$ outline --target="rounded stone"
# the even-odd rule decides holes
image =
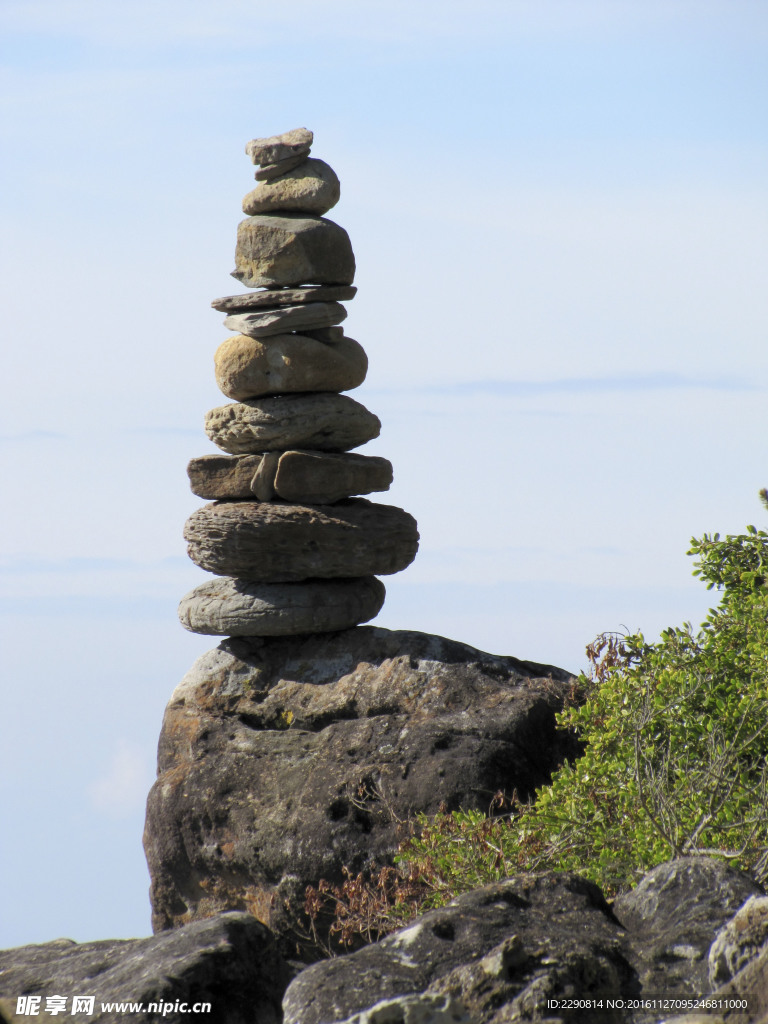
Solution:
[[[365,379],[368,362],[362,346],[351,338],[343,337],[337,342],[325,342],[300,334],[280,334],[261,339],[238,334],[229,338],[220,345],[214,356],[216,383],[226,396],[235,400],[255,398],[263,396],[299,392],[340,392],[358,387]]]
[[[216,502],[198,509],[185,523],[184,534],[190,559],[200,567],[217,575],[232,576],[259,582],[286,582],[320,578],[342,578],[393,574],[407,567],[417,554],[419,538],[416,521],[399,507],[373,503],[363,499],[350,499],[337,504],[313,506],[272,502]]]
[[[346,231],[334,222],[320,217],[286,213],[282,214],[252,216],[241,222],[238,227],[234,270],[231,275],[248,287],[295,286],[305,284],[351,285],[355,272],[355,261],[350,241]]]
[[[249,454],[294,448],[327,451],[345,451],[357,447],[378,436],[381,425],[377,417],[360,404],[347,396],[331,393],[310,393],[261,398],[221,406],[209,411],[204,422],[207,436],[220,448],[231,454]]]
[[[207,635],[232,636],[286,636],[330,632],[350,628],[373,619],[381,609],[385,598],[384,583],[372,576],[362,578],[281,583],[255,583],[233,578],[220,578],[209,581],[195,588],[182,599],[179,606],[179,617],[183,626],[190,631]]]
[[[340,185],[338,177],[328,164],[316,158],[309,158],[295,169],[261,184],[245,196],[242,206],[243,212],[248,215],[276,212],[300,212],[322,215],[332,208],[340,199]]]

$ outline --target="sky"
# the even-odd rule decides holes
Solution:
[[[418,519],[422,548],[409,570],[385,580],[388,596],[376,625],[441,634],[491,652],[581,670],[585,645],[603,630],[641,630],[652,640],[665,626],[701,621],[715,598],[691,577],[690,536],[766,525],[756,492],[768,483],[766,455],[768,180],[768,8],[758,0],[366,0],[296,0],[284,6],[257,0],[22,0],[4,0],[0,13],[3,345],[0,350],[1,584],[0,809],[2,813],[0,948],[68,936],[79,941],[150,934],[149,881],[140,841],[163,709],[180,678],[215,639],[185,633],[175,617],[178,599],[208,577],[185,557],[182,524],[200,503],[187,488],[186,461],[216,450],[202,432],[204,412],[227,401],[215,387],[212,355],[227,333],[209,300],[243,290],[230,276],[241,199],[255,184],[245,142],[305,125],[316,133],[312,154],[331,163],[342,181],[342,200],[328,215],[348,230],[356,253],[358,289],[344,327],[369,353],[369,378],[353,395],[382,419],[381,437],[361,450],[393,462],[395,483],[379,500],[403,507]]]

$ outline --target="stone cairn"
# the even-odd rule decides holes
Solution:
[[[388,489],[393,471],[387,459],[348,453],[380,434],[380,420],[363,406],[342,393],[362,384],[368,368],[364,349],[338,326],[348,316],[340,301],[354,298],[355,260],[347,232],[324,215],[340,198],[340,182],[329,164],[309,156],[314,134],[303,128],[246,144],[260,183],[242,201],[246,219],[239,223],[233,277],[254,291],[213,300],[212,307],[227,314],[224,325],[235,332],[215,352],[215,378],[222,392],[233,401],[206,414],[205,433],[224,453],[193,458],[187,469],[194,494],[213,501],[188,518],[184,533],[192,561],[218,577],[197,587],[183,598],[178,611],[183,626],[196,633],[226,636],[286,636],[342,630],[373,619],[382,608],[386,588],[376,576],[396,573],[411,563],[419,545],[416,521],[401,509],[354,497]]]

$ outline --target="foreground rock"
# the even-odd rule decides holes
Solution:
[[[236,312],[260,308],[273,308],[285,305],[293,305],[310,302],[327,302],[348,300],[354,297],[357,290],[355,286],[315,286],[309,287],[289,289],[264,290],[223,297],[212,300],[211,305],[214,309],[224,312]]]
[[[336,223],[325,218],[288,213],[255,215],[241,222],[238,227],[234,270],[231,275],[248,287],[296,286],[303,284],[349,285],[354,281],[355,261],[348,233]]]
[[[205,417],[205,434],[222,450],[231,454],[247,454],[297,448],[327,451],[345,451],[359,446],[379,435],[381,425],[379,419],[362,405],[345,395],[326,393],[310,393],[263,398],[230,404],[210,410]]]
[[[485,653],[437,636],[364,627],[334,634],[255,641],[230,639],[199,659],[175,691],[166,710],[159,746],[158,777],[148,799],[145,845],[152,881],[153,928],[161,930],[229,909],[248,909],[284,938],[294,934],[306,886],[323,878],[340,882],[344,864],[355,870],[390,860],[399,842],[397,821],[445,806],[487,809],[497,790],[531,794],[576,747],[574,737],[556,728],[555,715],[572,694],[573,679],[562,670]]]
[[[107,940],[80,944],[64,939],[0,952],[0,1019],[23,1020],[39,1019],[124,1024],[128,1020],[151,1024],[161,1020],[175,1024],[203,1019],[214,1024],[279,1024],[281,999],[292,973],[277,953],[275,940],[264,926],[249,914],[227,913],[150,938],[129,940]],[[14,1016],[18,996],[39,996],[38,1014]],[[66,997],[66,1011],[52,1016],[44,1012],[47,995]],[[75,995],[95,996],[93,1012],[71,1013]],[[143,1003],[142,1012],[102,1008],[102,1003]],[[194,1005],[210,1002],[210,1011],[191,1012]],[[161,1004],[157,1010],[148,1010],[149,1004]]]
[[[224,636],[285,636],[308,633],[323,633],[347,629],[371,620],[379,613],[385,598],[385,586],[373,576],[356,579],[330,580],[312,580],[296,583],[254,583],[226,577],[212,580],[198,586],[184,597],[179,606],[179,618],[186,629],[200,634]]]
[[[713,993],[706,981],[707,951],[718,930],[757,886],[753,880],[720,862],[704,858],[688,858],[658,866],[644,878],[638,888],[609,907],[599,889],[571,872],[522,875],[460,896],[447,907],[426,914],[409,927],[351,955],[313,965],[297,976],[284,997],[285,1024],[383,1024],[387,1022],[449,1020],[473,1024],[520,1024],[524,1021],[573,1022],[668,1022],[674,1014],[659,1007],[661,998],[674,1008],[674,1000],[701,999]],[[715,1024],[749,1024],[761,1020],[768,1000],[768,988],[757,987],[768,978],[768,949],[764,948],[737,977],[749,1008],[694,1017]],[[454,1017],[431,1016],[451,999]],[[656,1004],[657,1010],[629,1009],[640,1000]],[[602,1009],[589,1011],[583,1000],[602,1000]],[[714,998],[727,999],[725,987],[715,991]],[[608,998],[620,1003],[609,1010]]]
[[[392,574],[406,568],[417,554],[419,537],[415,519],[398,507],[373,503],[359,497],[328,506],[310,506],[273,502],[217,502],[199,508],[186,522],[184,532],[189,556],[196,565],[215,574],[268,583]]]

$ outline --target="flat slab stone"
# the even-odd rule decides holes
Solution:
[[[352,284],[355,272],[355,259],[347,232],[337,224],[325,218],[286,213],[250,217],[240,223],[238,229],[233,276],[248,287],[271,286],[295,286],[303,284]]]
[[[179,617],[183,626],[191,632],[207,635],[232,636],[290,636],[329,632],[350,628],[373,619],[381,609],[385,598],[385,588],[381,581],[372,576],[356,579],[316,580],[288,583],[254,583],[226,577],[209,581],[195,588],[183,598],[179,606]]]
[[[273,495],[288,501],[323,504],[330,503],[349,497],[389,489],[393,476],[391,463],[384,458],[351,453],[337,454],[323,452],[295,450],[272,454],[278,457],[267,484]],[[270,500],[270,495],[262,489],[262,480],[254,480],[265,460],[262,455],[207,455],[190,460],[187,470],[193,493],[208,500],[236,498]]]
[[[260,185],[244,197],[242,205],[243,212],[248,215],[276,212],[298,212],[322,215],[335,206],[340,197],[340,182],[332,168],[322,160],[308,158],[294,169]]]
[[[339,324],[347,318],[347,311],[339,302],[313,302],[287,306],[283,306],[276,309],[232,313],[225,318],[224,325],[230,329],[244,335],[256,338],[308,329],[322,328]]]
[[[357,498],[330,505],[315,506],[262,502],[217,502],[198,509],[186,522],[184,532],[189,556],[196,565],[217,575],[232,576],[259,582],[280,582],[393,574],[407,567],[417,554],[419,538],[416,521],[402,509]]]
[[[368,361],[362,346],[353,339],[342,336],[338,341],[323,341],[301,334],[280,334],[260,339],[238,335],[229,338],[219,346],[214,357],[216,382],[225,395],[236,400],[296,392],[336,392],[350,390],[360,385],[366,377]]]
[[[297,448],[326,451],[345,451],[359,446],[379,435],[381,424],[377,417],[362,405],[347,396],[329,393],[276,396],[229,404],[209,411],[205,419],[205,434],[222,450],[231,454],[249,454]]]
[[[275,136],[253,139],[246,143],[245,151],[255,165],[273,164],[292,157],[309,153],[313,140],[313,133],[305,128],[298,128]]]
[[[302,303],[344,301],[352,299],[358,290],[354,285],[340,285],[338,286],[310,286],[302,288],[293,288],[262,290],[214,299],[210,304],[214,309],[225,312],[236,312],[258,308],[272,308],[288,305],[297,305]]]

